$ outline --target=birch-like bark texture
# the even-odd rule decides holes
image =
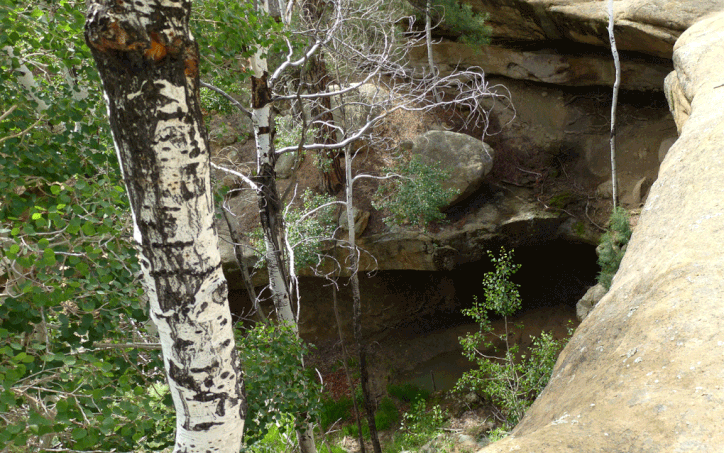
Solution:
[[[431,18],[432,10],[432,0],[427,0],[425,12],[425,38],[427,50],[429,70],[430,70],[430,77],[433,78],[437,76],[437,73],[434,61],[434,56],[432,46],[432,16]],[[435,87],[432,88],[433,96],[436,101],[441,101],[440,95]]]
[[[276,184],[275,166],[276,160],[272,137],[274,127],[271,106],[271,92],[267,83],[268,75],[266,59],[261,56],[264,50],[260,48],[252,58],[252,120],[254,128],[257,159],[257,174],[256,179],[260,218],[266,251],[266,260],[272,297],[277,314],[277,319],[291,325],[296,333],[298,332],[296,321],[291,305],[291,291],[289,277],[289,260],[286,254],[283,214],[281,202]]]
[[[213,196],[210,183],[208,138],[203,123],[199,102],[198,47],[188,28],[191,0],[91,0],[88,11],[85,36],[101,75],[114,140],[134,218],[134,237],[139,244],[142,269],[152,317],[158,328],[166,372],[177,415],[175,452],[239,452],[243,433],[245,408],[242,375],[234,341],[231,318],[227,300],[227,284],[221,270],[217,235],[213,223]]]
[[[298,325],[291,306],[292,295],[291,288],[291,260],[287,254],[287,244],[282,205],[276,184],[275,164],[276,160],[272,138],[274,127],[271,109],[271,91],[267,83],[268,75],[266,59],[261,57],[262,50],[259,50],[252,59],[252,67],[254,74],[252,78],[252,120],[254,127],[257,152],[257,172],[256,181],[258,188],[260,217],[266,251],[266,260],[270,286],[278,320],[291,326],[294,332],[298,336]],[[316,453],[316,446],[313,434],[313,426],[304,420],[297,420],[304,428],[296,430],[301,453]]]
[[[288,247],[283,216],[283,209],[276,183],[275,165],[276,159],[273,141],[274,125],[271,107],[272,93],[268,83],[268,62],[262,55],[267,49],[258,49],[252,59],[252,120],[255,136],[257,160],[257,175],[255,179],[257,187],[259,211],[266,252],[266,260],[270,286],[278,320],[291,326],[295,334],[299,336],[297,320],[291,308],[292,292],[291,288],[293,267],[292,260],[287,253]],[[313,434],[313,425],[300,418],[297,423],[304,428],[296,430],[301,453],[316,453],[316,446]],[[269,14],[269,5],[266,1],[263,6],[265,12]]]
[[[614,21],[615,23],[613,4],[613,0],[609,0],[608,5],[609,22],[608,27],[608,31],[610,40],[610,44],[615,67],[615,79],[613,89],[611,113],[610,151],[611,161],[612,187],[613,208],[617,208],[617,184],[616,153],[615,145],[616,137],[616,116],[617,102],[620,83],[621,73],[620,62],[615,40],[614,31]]]

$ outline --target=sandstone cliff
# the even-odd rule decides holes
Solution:
[[[528,452],[658,452],[721,451],[724,447],[724,432],[720,426],[724,415],[724,248],[721,244],[724,203],[724,120],[721,108],[724,101],[724,12],[699,21],[681,35],[674,48],[675,72],[667,78],[668,95],[681,133],[663,162],[611,291],[582,323],[559,359],[550,384],[510,437],[482,450],[486,453],[515,451]],[[696,2],[650,2],[665,4],[700,3]]]

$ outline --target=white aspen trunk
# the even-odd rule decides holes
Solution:
[[[431,0],[427,0],[426,7],[426,22],[425,27],[426,39],[426,43],[428,58],[428,63],[431,75],[431,76],[435,76],[435,71],[434,58],[432,49],[431,26]]]
[[[152,318],[158,329],[167,378],[176,411],[176,438],[174,452],[214,452],[237,453],[241,445],[246,407],[240,363],[236,351],[227,295],[227,285],[221,269],[217,234],[214,228],[213,197],[210,180],[208,139],[199,105],[198,48],[188,28],[191,0],[138,0],[121,4],[95,0],[89,4],[85,35],[101,75],[115,144],[134,219],[134,237],[138,243],[142,270]]]
[[[32,73],[25,63],[21,61],[18,68],[14,71],[18,74],[16,79],[28,92],[30,96],[37,104],[36,111],[39,112],[43,112],[48,109],[48,105],[41,99],[37,97],[38,85]],[[6,55],[0,61],[9,66],[12,66],[12,61],[15,57],[13,48],[10,46],[6,46],[1,49]]]
[[[267,49],[258,49],[251,60],[253,73],[252,80],[252,120],[255,134],[257,157],[257,177],[260,217],[266,250],[266,260],[270,286],[278,320],[291,326],[298,337],[298,325],[291,306],[292,295],[290,278],[293,264],[289,259],[280,197],[276,185],[275,165],[276,161],[272,137],[274,128],[271,106],[271,90],[267,83],[268,77],[268,67],[267,60],[261,56]],[[304,428],[296,430],[301,453],[317,453],[313,431],[313,425],[305,420],[297,420]],[[268,0],[264,2],[265,12],[269,11]]]
[[[608,29],[611,49],[614,61],[615,69],[615,79],[613,89],[611,113],[611,129],[610,136],[612,187],[613,208],[617,208],[617,194],[618,190],[617,185],[616,154],[615,144],[616,138],[616,113],[621,74],[620,62],[615,40],[614,31],[614,21],[615,23],[613,4],[613,0],[609,0],[608,5],[609,22]]]
[[[254,75],[252,79],[252,121],[255,133],[257,162],[257,176],[260,214],[266,252],[266,259],[270,286],[278,320],[290,324],[297,333],[296,319],[291,308],[291,296],[287,268],[289,264],[286,254],[283,220],[279,197],[276,187],[274,168],[276,160],[272,140],[273,124],[269,88],[266,83],[268,75],[267,62],[261,55],[264,50],[260,49],[252,58],[252,68]]]

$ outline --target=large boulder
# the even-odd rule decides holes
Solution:
[[[680,36],[674,49],[675,77],[691,110],[687,120],[681,124],[681,135],[666,155],[610,291],[582,323],[559,358],[548,386],[510,436],[480,451],[487,453],[516,451],[544,453],[587,452],[659,452],[720,451],[724,448],[722,371],[724,367],[724,257],[722,220],[724,203],[724,166],[720,160],[724,150],[724,93],[721,76],[724,70],[724,12],[698,22]],[[710,2],[670,2],[678,5]]]
[[[456,194],[448,201],[447,205],[455,205],[468,197],[478,189],[482,183],[485,176],[491,171],[493,164],[494,152],[492,148],[481,140],[465,134],[447,131],[432,130],[418,137],[413,142],[403,142],[400,146],[405,152],[409,152],[420,157],[424,163],[444,169],[450,172],[450,176],[443,184],[444,189],[454,189]]]

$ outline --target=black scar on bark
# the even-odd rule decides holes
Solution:
[[[261,77],[252,77],[252,106],[255,110],[263,107],[271,102],[271,93],[268,87],[267,78],[268,80],[268,72],[265,71]]]

